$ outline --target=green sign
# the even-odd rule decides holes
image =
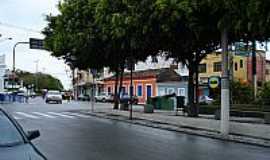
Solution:
[[[209,87],[215,89],[213,88],[218,88],[220,83],[220,78],[218,77],[211,77],[210,76],[209,80],[208,84],[209,82]]]

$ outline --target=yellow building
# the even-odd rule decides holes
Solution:
[[[199,69],[199,82],[202,84],[207,84],[208,82],[208,78],[214,76],[221,77],[222,65],[221,60],[222,62],[222,56],[220,52],[215,52],[217,53],[210,54],[205,58],[204,58],[200,64]],[[233,76],[234,80],[238,80],[244,82],[248,81],[247,80],[247,58],[243,56],[238,56],[234,55],[231,61],[230,66],[233,70]]]

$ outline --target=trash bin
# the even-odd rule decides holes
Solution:
[[[265,122],[265,124],[270,124],[270,112],[265,112],[264,118]]]
[[[153,113],[154,111],[154,106],[150,104],[145,104],[144,107],[144,113]]]
[[[123,110],[128,111],[129,109],[129,103],[127,102],[129,102],[127,98],[126,100],[122,100],[122,101],[120,105],[120,110]]]
[[[4,94],[0,94],[0,101],[3,102],[5,101],[5,95]]]
[[[176,97],[177,103],[177,108],[184,108],[185,106],[185,97],[183,96],[178,96]]]
[[[160,102],[162,111],[163,110],[170,110],[170,111],[174,110],[174,100],[172,98],[162,97],[161,96]]]

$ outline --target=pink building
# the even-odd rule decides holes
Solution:
[[[257,67],[256,65],[257,77],[257,81],[259,86],[265,81],[266,65],[266,55],[264,51],[257,51],[256,54],[256,61],[257,61],[256,63]],[[247,70],[248,80],[251,84],[253,80],[252,65],[252,56],[248,56],[250,57],[247,57]]]

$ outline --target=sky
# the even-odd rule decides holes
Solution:
[[[51,14],[55,15],[58,14],[57,5],[59,0],[0,0],[0,33],[3,37],[0,37],[0,55],[6,54],[6,64],[9,69],[13,68],[12,67],[12,49],[15,43],[23,41],[29,41],[29,38],[44,38],[44,36],[40,33],[45,26],[46,26],[45,15]],[[63,61],[51,56],[49,52],[42,50],[37,50],[29,49],[29,45],[19,45],[16,49],[16,68],[19,69],[32,72],[37,72],[35,71],[44,72],[50,74],[61,80],[63,84],[66,89],[71,88],[71,73],[68,67],[64,63]],[[5,40],[11,36],[12,40]],[[37,66],[37,61],[39,61]]]

